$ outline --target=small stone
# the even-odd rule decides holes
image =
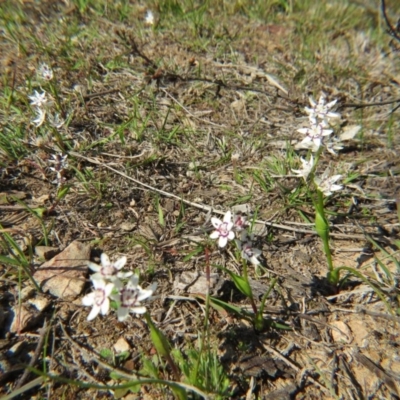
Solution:
[[[37,198],[34,198],[32,199],[36,205],[42,205],[50,198],[49,194],[45,194]]]
[[[59,249],[57,247],[43,246],[36,246],[35,248],[35,252],[37,256],[41,259],[45,260],[49,260],[59,253]]]
[[[50,302],[46,297],[38,295],[37,297],[28,301],[28,303],[34,306],[37,310],[41,312],[45,310],[50,304]]]
[[[121,230],[126,231],[128,232],[133,230],[134,229],[136,224],[135,223],[125,222],[123,223],[122,223],[120,227],[121,227]]]
[[[353,338],[352,333],[348,325],[341,321],[333,321],[330,325],[334,328],[331,329],[332,340],[333,339],[335,343],[345,343],[350,344],[353,340]]]
[[[16,357],[17,356],[26,348],[26,342],[22,341],[18,341],[20,342],[16,342],[12,347],[7,350],[7,356],[12,356]]]
[[[62,298],[75,298],[81,294],[85,285],[88,268],[87,264],[90,257],[90,245],[74,241],[62,252],[40,266],[33,276],[36,281],[40,284],[43,291],[48,292],[57,297]]]
[[[118,340],[113,346],[114,349],[116,353],[120,353],[125,352],[130,350],[130,346],[129,345],[125,339],[121,337]]]
[[[34,288],[30,286],[26,286],[26,287],[22,289],[20,293],[20,297],[21,301],[22,301],[26,300],[30,298],[34,295],[35,291],[35,289]]]
[[[9,332],[16,333],[24,330],[35,324],[38,319],[40,313],[33,307],[22,304],[23,305],[18,305],[12,308],[11,311],[12,320],[9,328]]]
[[[247,214],[247,215],[251,214],[251,205],[248,203],[244,203],[246,204],[241,204],[232,206],[232,212],[236,214],[239,213],[243,214]]]

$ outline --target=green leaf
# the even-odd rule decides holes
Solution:
[[[204,248],[202,246],[198,246],[191,252],[186,256],[185,256],[183,260],[184,262],[188,261],[193,257],[199,254],[204,251]]]
[[[5,264],[9,264],[15,266],[19,266],[22,264],[18,260],[8,257],[1,255],[0,256],[0,262]]]
[[[171,356],[170,355],[170,346],[166,338],[159,329],[155,326],[150,317],[146,312],[145,317],[148,325],[150,329],[150,335],[153,343],[156,349],[160,356],[167,357]]]
[[[253,297],[252,290],[248,280],[230,271],[226,270],[231,277],[239,291],[249,298],[252,299]]]
[[[246,317],[250,318],[252,314],[251,314],[244,310],[239,307],[233,305],[225,302],[221,300],[210,296],[210,303],[217,311],[224,310],[228,312],[236,314],[242,317]]]
[[[66,196],[66,195],[69,191],[71,186],[67,185],[69,186],[64,186],[59,189],[57,193],[57,200],[60,200]]]
[[[102,349],[100,352],[100,356],[106,359],[112,359],[113,357],[113,352],[109,349]]]
[[[334,286],[336,286],[340,278],[340,270],[337,268],[332,270],[327,273],[327,279],[330,284]]]
[[[273,321],[270,324],[272,328],[284,330],[292,330],[292,328],[290,326]]]
[[[321,238],[324,242],[329,240],[329,225],[327,221],[323,212],[321,213],[318,209],[316,212],[315,219],[315,223],[316,231]]]

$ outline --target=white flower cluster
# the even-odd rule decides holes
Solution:
[[[340,114],[329,111],[336,104],[337,100],[325,104],[325,95],[322,93],[317,104],[311,97],[309,100],[312,108],[306,107],[305,110],[309,117],[310,128],[304,128],[298,129],[299,132],[307,135],[299,145],[301,147],[310,148],[312,152],[316,152],[322,145],[325,137],[329,136],[334,130],[328,129],[331,119],[340,118]],[[317,187],[325,196],[329,196],[335,191],[341,190],[344,187],[336,184],[337,181],[342,178],[342,175],[337,175],[329,176],[329,168],[327,168],[321,177],[314,176],[314,182]],[[302,168],[298,170],[295,169],[291,171],[306,181],[308,177],[314,168],[314,159],[312,154],[309,160],[300,158]],[[335,154],[335,150],[339,150],[343,148],[341,145],[340,140],[336,139],[336,141],[332,141],[324,144],[328,151]]]
[[[53,101],[46,91],[39,92],[35,90],[33,95],[29,96],[30,103],[35,109],[36,118],[31,121],[36,127],[40,127],[44,123],[46,119],[46,114],[49,124],[55,128],[59,129],[63,126],[65,122],[58,113],[53,114],[49,112],[54,102]],[[51,81],[53,77],[53,72],[46,64],[42,64],[38,71],[40,77],[46,81]]]
[[[329,129],[331,120],[340,118],[340,114],[330,111],[332,107],[336,104],[337,100],[334,100],[326,104],[325,99],[325,95],[322,93],[317,104],[310,96],[309,100],[312,108],[306,107],[305,110],[309,118],[309,127],[297,129],[299,130],[297,131],[307,136],[300,142],[299,146],[305,148],[309,148],[314,152],[318,151],[325,140],[325,138],[332,134],[333,130]],[[328,151],[335,154],[335,150],[340,150],[342,147],[340,141],[332,142],[334,141],[325,143]]]
[[[218,239],[218,245],[222,248],[226,246],[229,241],[235,239],[235,232],[240,234],[239,238],[235,240],[238,248],[241,252],[241,256],[255,266],[260,264],[258,258],[261,254],[260,250],[253,247],[252,242],[253,238],[251,234],[250,237],[245,229],[249,226],[247,219],[242,215],[234,215],[232,220],[232,215],[231,211],[227,211],[224,216],[222,221],[212,216],[211,221],[215,229],[210,236],[211,239]]]
[[[51,183],[57,183],[58,186],[61,186],[65,181],[66,180],[64,175],[65,175],[66,170],[68,167],[67,155],[63,155],[62,153],[58,153],[60,154],[52,155],[52,160],[51,158],[48,162],[53,165],[50,169],[51,170],[56,173],[56,179]]]
[[[342,178],[342,175],[337,175],[329,176],[329,167],[324,172],[321,177],[314,176],[314,182],[318,189],[326,196],[330,196],[333,192],[341,190],[344,186],[335,184],[335,183]],[[300,177],[302,177],[306,182],[308,177],[314,166],[314,160],[312,154],[309,161],[300,158],[303,167],[299,170],[293,170],[291,171]]]
[[[157,284],[152,284],[148,289],[143,289],[138,285],[139,277],[130,271],[122,271],[127,261],[126,257],[122,257],[112,264],[109,258],[105,253],[101,253],[101,266],[89,261],[88,267],[95,272],[90,278],[93,284],[94,290],[82,299],[82,304],[86,306],[92,306],[92,309],[88,316],[87,320],[92,320],[100,313],[104,315],[108,314],[110,307],[110,300],[116,301],[117,307],[117,312],[118,320],[122,321],[126,320],[130,313],[145,314],[146,308],[140,303],[146,299],[151,299],[152,294],[156,290]],[[125,285],[122,281],[130,278]]]

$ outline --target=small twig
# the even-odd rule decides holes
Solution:
[[[400,41],[400,37],[397,32],[397,28],[396,30],[391,24],[388,18],[386,11],[386,7],[385,0],[381,0],[381,8],[384,19],[388,28],[388,32],[390,36],[391,36],[397,40]]]
[[[128,85],[125,86],[121,88],[116,88],[104,91],[93,93],[87,94],[82,96],[82,98],[86,101],[92,98],[102,96],[109,94],[112,94],[120,91],[126,87],[130,86]]]
[[[339,108],[343,108],[348,107],[348,108],[352,107],[357,109],[358,108],[362,108],[376,106],[381,106],[390,104],[399,103],[400,102],[400,98],[396,98],[396,99],[381,102],[365,103],[347,103],[341,104]]]

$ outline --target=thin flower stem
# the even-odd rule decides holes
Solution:
[[[323,242],[324,250],[325,253],[327,258],[328,266],[329,270],[332,271],[333,270],[333,266],[331,252],[329,244],[329,224],[326,218],[324,210],[323,193],[319,190],[317,190],[318,201],[317,208],[316,212],[321,214],[320,215],[325,223],[325,230],[324,235],[320,235]]]
[[[321,155],[324,147],[320,146],[316,153],[314,163],[312,168],[309,174],[308,179],[310,183],[313,182],[314,182],[315,174],[316,169]],[[314,185],[315,187],[315,184]]]
[[[62,137],[56,128],[53,128],[52,130],[55,137],[57,143],[61,151],[64,152],[66,151],[65,145]]]
[[[56,102],[59,110],[63,119],[66,119],[66,115],[63,108],[56,85],[55,85],[52,80],[50,83],[49,81],[49,85],[52,93],[55,97]]]
[[[243,262],[243,276],[246,281],[250,287],[249,279],[248,281],[247,263],[245,259]],[[254,318],[258,317],[257,316],[258,311],[257,308],[253,295],[251,295],[250,300],[251,305],[254,313]]]

